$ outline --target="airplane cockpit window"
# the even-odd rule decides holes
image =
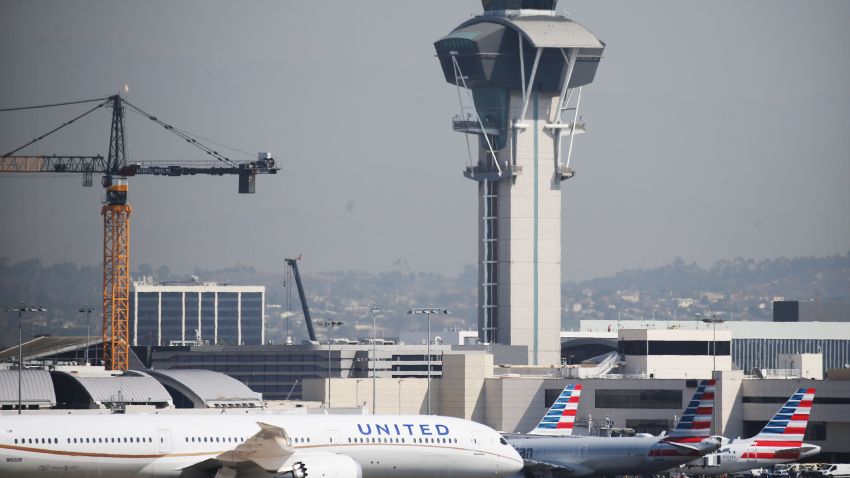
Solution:
[[[502,437],[501,436],[499,440],[502,445],[508,445],[507,441]]]

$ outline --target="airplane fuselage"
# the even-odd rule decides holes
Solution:
[[[519,453],[524,460],[545,463],[571,470],[571,475],[576,476],[632,474],[643,474],[657,472],[692,460],[700,454],[695,451],[678,449],[668,444],[659,444],[660,438],[651,436],[625,437],[599,437],[577,436],[553,437],[521,435],[505,435],[506,439]]]
[[[799,451],[780,452],[770,451],[756,445],[754,440],[748,439],[746,440],[737,440],[724,445],[718,451],[683,465],[676,470],[691,475],[721,475],[734,473],[786,463],[794,462],[806,457],[815,455],[820,452],[820,446],[803,443]]]
[[[296,460],[325,465],[335,459],[353,459],[362,470],[362,477],[450,476],[467,477],[510,475],[521,468],[522,462],[512,448],[500,442],[500,436],[493,430],[473,422],[452,418],[431,416],[302,415],[251,414],[189,415],[166,414],[100,415],[0,415],[0,476],[66,478],[104,476],[112,478],[133,477],[207,476],[204,472],[182,469],[231,451],[261,430],[258,421],[285,429]]]

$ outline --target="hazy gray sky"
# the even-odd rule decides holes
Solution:
[[[269,271],[283,270],[283,257],[304,254],[304,271],[349,269],[384,270],[399,268],[454,274],[476,260],[476,186],[460,174],[466,155],[464,138],[449,127],[458,102],[454,88],[444,82],[431,43],[482,8],[477,0],[412,2],[407,0],[270,2],[180,1],[0,1],[0,107],[107,96],[129,84],[129,100],[175,126],[248,151],[271,151],[283,165],[282,175],[259,178],[256,196],[237,195],[235,178],[136,178],[131,180],[133,263],[164,264],[177,271],[245,264]],[[578,174],[565,184],[563,273],[566,279],[581,279],[667,263],[677,256],[706,265],[720,258],[820,255],[850,251],[850,28],[850,1],[615,2],[562,0],[560,8],[608,43],[595,83],[585,89],[581,108],[590,133],[578,138],[573,160]],[[101,259],[101,188],[81,188],[79,176],[41,175],[28,178],[0,176],[0,254],[15,261],[36,257],[47,263],[70,261],[96,265]],[[129,159],[137,161],[204,159],[195,150],[136,115],[127,115]],[[106,109],[24,152],[106,155],[110,114]],[[0,148],[4,153],[83,111],[71,107],[60,110],[0,114]]]

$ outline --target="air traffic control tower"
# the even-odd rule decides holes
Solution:
[[[482,0],[484,13],[465,22],[434,44],[447,82],[457,86],[461,112],[453,120],[454,130],[471,136],[469,158],[464,175],[478,183],[479,277],[478,302],[478,330],[483,342],[528,346],[530,365],[560,364],[561,282],[561,183],[574,175],[570,164],[574,137],[586,130],[578,120],[582,86],[592,83],[605,45],[583,26],[556,13],[557,0]]]

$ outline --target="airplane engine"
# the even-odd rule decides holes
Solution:
[[[312,454],[297,455],[293,457],[295,462],[291,470],[284,473],[275,475],[275,478],[362,478],[362,468],[360,464],[350,457],[343,455],[331,453],[310,453]]]

